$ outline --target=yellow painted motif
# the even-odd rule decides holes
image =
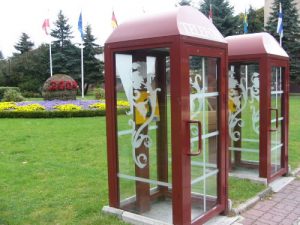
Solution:
[[[151,116],[152,112],[151,110],[152,110],[149,98],[149,93],[146,91],[140,91],[140,95],[138,99],[136,100],[135,115],[135,122],[137,125],[141,125],[146,122],[147,119]],[[156,103],[155,112],[154,121],[158,121],[159,119],[159,111],[158,102],[156,99]]]

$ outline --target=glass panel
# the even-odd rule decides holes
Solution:
[[[282,77],[282,71],[283,69],[279,67],[272,67],[271,82],[271,131],[272,129],[271,136],[271,165],[272,173],[275,173],[281,169],[281,155],[283,143],[282,142],[282,136],[281,132],[283,120],[284,120],[282,112],[282,99],[283,95],[282,82],[283,75]]]
[[[193,220],[207,212],[217,204],[218,193],[217,188],[217,180],[218,168],[217,163],[218,139],[219,135],[218,128],[218,102],[219,96],[217,82],[217,72],[218,60],[215,58],[209,58],[197,56],[190,56],[190,119],[193,121],[200,121],[200,131],[195,123],[190,125],[191,147],[191,152],[195,153],[198,151],[199,141],[199,135],[201,135],[202,143],[200,141],[201,147],[201,154],[196,156],[191,157],[191,189],[192,211],[191,219]]]
[[[260,115],[259,106],[260,98],[259,93],[259,68],[258,64],[234,64],[230,65],[229,78],[229,100],[228,104],[229,110],[229,135],[231,140],[229,149],[231,152],[231,159],[232,169],[237,171],[241,170],[245,171],[247,167],[247,173],[252,173],[257,176],[258,172],[259,156],[259,119]]]
[[[128,106],[126,114],[120,114],[117,116],[118,142],[118,170],[120,197],[120,206],[122,209],[170,223],[172,222],[172,207],[171,190],[172,186],[171,159],[171,154],[170,109],[169,105],[170,99],[170,93],[168,92],[169,70],[166,66],[168,63],[167,57],[154,57],[156,51],[163,52],[168,53],[167,49],[139,50],[132,54],[115,54],[116,68],[116,83],[117,107],[123,107],[125,106],[117,106],[126,101]],[[157,71],[163,71],[161,75]]]

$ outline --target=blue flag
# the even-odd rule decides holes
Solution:
[[[82,41],[84,37],[82,25],[82,13],[81,11],[78,21],[78,29],[81,35]]]
[[[281,39],[283,36],[283,19],[282,6],[280,1],[279,6],[278,21],[277,28],[277,32],[280,36]]]
[[[248,22],[247,13],[245,9],[244,20],[243,19],[244,28],[244,34],[248,33]]]

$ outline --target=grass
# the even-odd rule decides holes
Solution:
[[[105,117],[95,118],[45,119],[1,119],[0,136],[0,224],[77,224],[126,224],[115,218],[102,214],[101,209],[108,201],[107,178]],[[300,144],[299,136],[300,130],[300,120],[297,113],[300,107],[300,96],[292,96],[290,100],[290,111],[289,162],[293,168],[300,166],[300,155],[298,151]],[[229,178],[229,196],[234,202],[234,206],[254,196],[265,187],[248,181]]]
[[[229,181],[229,197],[233,202],[233,207],[236,207],[243,202],[253,197],[258,193],[264,190],[267,187],[264,185],[259,183],[255,183],[248,180],[235,178],[230,176]]]
[[[300,120],[299,116],[300,102],[300,96],[290,96],[290,102],[289,100],[290,107],[289,128],[289,163],[293,169],[300,167],[300,151],[299,153],[300,147],[300,141],[299,137],[300,133]]]
[[[0,224],[120,224],[124,224],[115,218],[102,214],[101,209],[108,201],[106,159],[105,117],[98,118],[54,119],[1,119],[0,134],[0,146]]]

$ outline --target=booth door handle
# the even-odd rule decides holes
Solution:
[[[276,129],[270,129],[271,132],[273,132],[277,131],[279,126],[278,113],[278,109],[276,108],[270,108],[271,113],[273,111],[275,111],[276,115]]]
[[[190,156],[196,156],[201,154],[202,150],[202,125],[200,121],[194,121],[192,120],[187,122],[190,124],[197,124],[198,128],[198,151],[196,152],[188,152],[187,155]]]

